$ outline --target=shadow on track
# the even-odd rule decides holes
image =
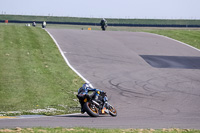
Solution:
[[[153,67],[160,68],[170,68],[187,69],[200,69],[200,57],[192,56],[166,56],[150,55],[140,55],[145,61]]]
[[[67,117],[80,118],[92,118],[105,117],[110,117],[110,115],[100,115],[97,117],[90,117],[89,115],[85,114],[71,114],[69,115],[63,115],[53,116],[56,117]]]

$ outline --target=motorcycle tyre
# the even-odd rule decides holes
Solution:
[[[109,114],[114,117],[118,116],[117,115],[117,112],[115,108],[111,105],[110,104],[110,108],[111,108],[113,109],[109,109]],[[111,110],[115,110],[115,114],[113,111]]]
[[[94,117],[98,117],[99,115],[99,111],[97,107],[95,107],[95,111],[97,112],[92,111],[89,106],[89,104],[91,103],[87,102],[83,104],[85,105],[83,106],[85,111],[86,111],[89,116]]]
[[[104,31],[106,30],[106,27],[105,26],[101,27],[103,32]]]

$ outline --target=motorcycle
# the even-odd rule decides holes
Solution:
[[[102,25],[101,27],[102,31],[105,31],[107,27],[107,25]]]
[[[102,99],[105,97],[105,93],[100,91],[101,90],[97,90],[90,95],[88,94],[80,94],[76,96],[78,97],[80,102],[83,103],[83,109],[89,116],[94,117],[98,117],[100,115],[110,114],[110,115],[115,117],[116,115],[117,117],[117,112],[115,108],[110,104],[106,101],[105,104]]]
[[[107,21],[103,18],[100,23],[102,31],[105,31],[107,27]]]

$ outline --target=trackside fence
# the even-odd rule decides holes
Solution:
[[[191,28],[199,28],[200,26],[200,25],[189,25],[191,24],[185,25],[178,25],[174,24],[170,25],[166,24],[122,24],[108,23],[108,26],[117,26],[124,27],[122,26],[127,27],[179,27],[188,28],[186,27]],[[50,24],[59,24],[74,25],[85,25],[96,26],[100,26],[100,23],[91,23],[75,22],[58,22],[48,21],[45,23]],[[8,20],[9,23],[32,23],[33,21],[24,21],[12,20]],[[37,23],[42,24],[43,21],[35,21]],[[1,19],[0,23],[5,23],[5,19],[3,22]]]

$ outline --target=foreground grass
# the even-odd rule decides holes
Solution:
[[[92,133],[167,133],[165,132],[170,133],[200,133],[200,130],[186,129],[179,129],[175,128],[167,129],[161,129],[157,130],[151,129],[104,129],[86,128],[24,128],[24,129],[17,127],[19,128],[13,129],[0,129],[0,133],[13,132],[20,133],[18,132],[25,133],[31,133],[29,132],[36,133],[70,133],[89,133],[87,132]]]
[[[61,56],[56,46],[52,40],[49,36],[43,29],[39,28],[28,27],[16,25],[1,25],[0,28],[0,115],[4,115],[37,114],[45,114],[49,115],[65,113],[70,113],[75,112],[79,110],[79,104],[76,100],[75,93],[82,83],[82,81],[66,64],[64,60]]]

